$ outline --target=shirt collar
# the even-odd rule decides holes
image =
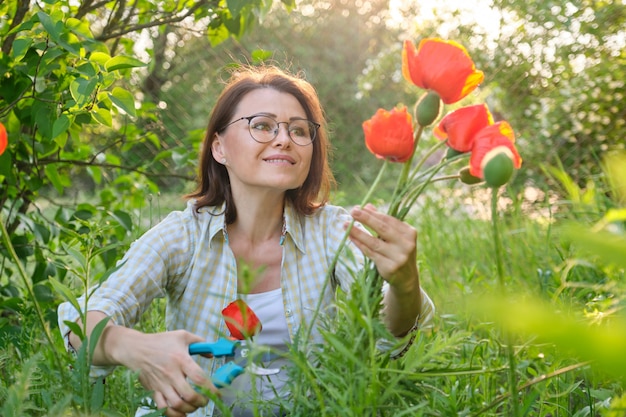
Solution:
[[[298,249],[303,253],[305,248],[304,241],[304,237],[303,228],[300,217],[291,204],[287,201],[285,204],[284,215],[286,230],[286,235],[291,238]],[[223,238],[225,222],[225,203],[220,206],[204,207],[199,210],[201,212],[206,212],[211,218],[209,225],[208,234],[210,243],[219,233]]]

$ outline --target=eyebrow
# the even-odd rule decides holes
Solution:
[[[252,116],[266,116],[271,117],[275,119],[277,119],[278,116],[276,114],[269,112],[259,112],[251,115]],[[297,117],[291,117],[290,116],[289,121],[298,120],[308,120],[307,116],[303,117],[295,116]]]

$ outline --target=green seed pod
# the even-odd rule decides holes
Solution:
[[[481,179],[470,174],[470,170],[469,167],[466,167],[459,171],[460,181],[465,184],[472,185],[480,183],[485,181]]]
[[[415,117],[419,125],[423,127],[426,127],[430,125],[439,117],[441,108],[441,100],[439,95],[434,91],[427,91],[418,101],[415,108]]]
[[[496,154],[483,164],[483,175],[487,185],[493,188],[497,188],[507,183],[512,176],[514,169],[513,160],[503,152],[501,152]]]

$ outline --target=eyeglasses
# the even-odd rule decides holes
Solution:
[[[279,133],[279,124],[286,124],[289,137],[296,145],[305,146],[311,144],[316,137],[317,131],[321,125],[306,119],[293,119],[288,122],[279,122],[269,116],[261,115],[252,115],[254,116],[243,117],[235,120],[227,124],[222,130],[235,123],[242,120],[247,120],[251,137],[256,141],[260,143],[266,143],[275,139]]]

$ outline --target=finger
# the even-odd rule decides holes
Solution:
[[[406,228],[407,224],[391,216],[377,211],[375,207],[369,204],[362,208],[354,208],[351,212],[353,218],[369,228],[382,239],[386,241],[396,239],[399,237],[407,238],[408,237]]]
[[[174,416],[183,415],[183,416],[196,410],[198,407],[188,402],[184,395],[182,395],[174,389],[168,386],[168,389],[163,392],[167,405],[168,409],[167,413],[168,417],[171,415]]]
[[[161,392],[155,391],[153,394],[153,399],[158,409],[164,409],[168,407],[167,401]]]
[[[166,398],[161,392],[155,391],[153,395],[153,399],[157,405],[158,409],[165,409],[165,416],[170,417],[185,417],[186,413],[178,411],[177,409],[173,408]]]
[[[179,394],[185,399],[185,401],[197,408],[204,406],[208,403],[208,398],[204,396],[201,392],[197,391],[195,387],[202,387],[214,393],[218,392],[217,388],[212,383],[206,376],[202,370],[195,362],[191,361],[191,364],[186,367],[183,371],[187,377],[186,383],[178,389]],[[187,382],[188,380],[191,384]]]

